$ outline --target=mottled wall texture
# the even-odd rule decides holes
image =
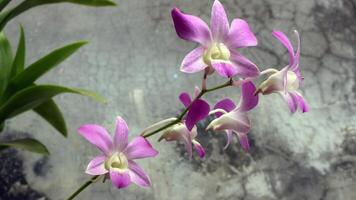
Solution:
[[[160,152],[159,157],[140,162],[152,179],[153,188],[143,189],[133,185],[124,190],[116,190],[109,182],[94,185],[81,194],[77,199],[104,199],[130,200],[134,199],[179,200],[215,199],[272,200],[278,199],[291,200],[356,200],[356,194],[356,42],[356,0],[222,0],[230,20],[237,17],[246,19],[259,40],[259,47],[246,49],[245,54],[262,69],[270,67],[284,67],[288,62],[286,51],[270,33],[275,28],[291,35],[294,28],[300,31],[302,42],[301,69],[305,78],[302,92],[312,108],[309,113],[291,115],[283,100],[277,95],[261,97],[260,104],[250,115],[253,125],[250,135],[252,146],[250,153],[244,153],[236,141],[224,152],[225,134],[205,132],[204,128],[211,118],[199,123],[199,138],[208,151],[204,161],[195,156],[192,161],[188,160],[183,146],[179,144],[152,142]],[[193,13],[208,21],[213,0],[117,0],[118,8],[90,8],[64,4],[36,8],[20,16],[5,29],[14,44],[18,37],[18,22],[24,23],[28,40],[27,47],[27,63],[30,63],[52,49],[72,41],[83,39],[89,40],[90,44],[86,46],[67,61],[39,81],[95,90],[108,99],[108,105],[100,105],[84,97],[65,95],[56,98],[67,119],[70,135],[65,139],[35,114],[30,112],[7,122],[4,135],[18,136],[28,134],[44,142],[51,152],[51,157],[44,157],[20,151],[8,150],[0,155],[0,199],[64,199],[89,177],[83,171],[91,157],[98,152],[75,132],[79,125],[90,122],[101,124],[113,129],[115,116],[122,115],[130,126],[131,138],[146,126],[159,120],[177,115],[182,108],[177,98],[180,91],[192,91],[194,85],[200,82],[200,75],[182,74],[178,68],[185,54],[193,48],[193,44],[177,39],[170,16],[171,7],[177,6],[187,13]],[[226,95],[238,100],[239,92],[235,88],[207,95],[209,102],[214,102]],[[219,83],[224,80],[214,75],[209,84]]]

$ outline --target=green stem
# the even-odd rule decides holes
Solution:
[[[90,185],[95,182],[96,182],[96,180],[100,177],[98,176],[93,176],[90,180],[86,182],[70,196],[67,200],[73,200],[76,196]]]
[[[146,138],[156,134],[157,133],[170,127],[182,121],[182,120],[185,115],[189,110],[192,105],[193,102],[197,99],[201,98],[204,94],[218,90],[232,85],[233,81],[231,78],[230,80],[225,83],[212,88],[207,89],[203,90],[199,93],[185,110],[178,116],[177,120],[174,121],[166,125],[148,133],[143,136],[144,137]]]

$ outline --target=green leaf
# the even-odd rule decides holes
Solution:
[[[37,140],[29,138],[25,138],[23,139],[19,139],[11,141],[4,142],[0,142],[0,150],[3,150],[7,148],[12,147],[19,148],[24,150],[41,154],[45,155],[49,155],[49,151],[47,149],[42,143]]]
[[[11,1],[12,0],[0,0],[0,11],[2,11]]]
[[[73,43],[57,49],[32,64],[20,73],[14,77],[11,81],[11,85],[15,87],[18,90],[28,86],[33,83],[40,77],[51,69],[55,67],[75,52],[81,47],[88,43],[85,41],[79,41],[74,43]]]
[[[0,122],[5,120],[5,119],[13,117],[23,112],[33,109],[49,100],[53,97],[59,94],[64,93],[73,93],[82,95],[90,97],[102,103],[106,103],[104,99],[100,96],[95,93],[86,90],[70,88],[60,86],[52,85],[34,85],[36,86],[31,86],[19,91],[9,98],[0,108]]]
[[[93,6],[97,7],[102,6],[115,6],[117,5],[114,1],[110,0],[52,0],[54,3],[65,2],[71,3],[80,4],[88,6]],[[48,3],[48,0],[39,0],[45,3]]]
[[[26,49],[25,42],[25,36],[23,27],[20,24],[20,36],[16,53],[12,66],[11,78],[18,74],[24,70],[25,60],[25,47]]]
[[[3,32],[0,32],[0,95],[1,99],[4,93],[7,87],[10,77],[12,62],[12,53],[10,44],[8,40]]]
[[[117,4],[116,3],[110,0],[26,0],[21,3],[15,7],[0,14],[0,30],[2,30],[9,21],[15,17],[28,10],[34,7],[43,5],[47,4],[62,3],[71,3],[84,5],[89,6],[97,6],[95,7],[104,6],[114,6]]]
[[[79,4],[87,6],[101,7],[102,6],[116,6],[116,4],[114,1],[110,0],[26,0],[26,1],[21,4],[23,4],[22,7],[32,8],[33,7],[46,4],[61,3],[70,3]]]
[[[57,130],[65,137],[67,136],[67,129],[65,121],[63,116],[59,108],[55,102],[52,99],[45,102],[33,109],[33,110],[38,114],[50,124]]]

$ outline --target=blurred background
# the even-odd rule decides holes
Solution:
[[[295,42],[292,32],[295,28],[300,32],[302,43],[301,69],[305,80],[302,91],[311,108],[309,113],[291,115],[285,103],[278,95],[263,96],[258,107],[250,113],[253,127],[249,135],[252,145],[250,153],[244,153],[236,140],[224,151],[225,135],[221,133],[204,132],[205,127],[211,119],[200,122],[198,139],[207,150],[207,155],[204,161],[195,156],[190,162],[182,145],[173,143],[156,142],[157,137],[151,137],[152,144],[161,152],[156,158],[139,161],[153,182],[152,188],[143,189],[133,185],[124,190],[116,190],[109,182],[94,184],[79,195],[77,199],[126,199],[185,200],[208,199],[271,200],[277,199],[294,200],[352,200],[356,199],[356,76],[356,0],[221,0],[228,14],[229,19],[240,18],[246,19],[259,41],[259,47],[244,50],[244,54],[262,69],[270,67],[283,68],[288,62],[286,51],[270,33],[275,29],[283,31]],[[170,15],[171,8],[177,6],[185,12],[199,16],[209,23],[212,0],[206,1],[181,0],[173,1],[164,0],[148,1],[138,0],[118,1],[119,7],[109,8],[91,8],[68,4],[53,5],[35,8],[25,13],[9,24],[5,30],[13,45],[17,43],[20,21],[24,26],[27,39],[27,64],[31,63],[53,49],[76,40],[84,39],[91,42],[38,82],[92,89],[107,98],[108,105],[100,105],[87,98],[73,95],[64,95],[54,98],[61,107],[68,124],[69,134],[67,139],[31,111],[7,122],[5,130],[1,137],[29,135],[42,141],[52,154],[48,157],[10,149],[0,153],[0,199],[65,199],[90,177],[84,174],[87,162],[99,152],[77,134],[76,130],[82,123],[100,123],[113,132],[116,115],[122,116],[129,124],[131,137],[137,136],[145,127],[157,121],[178,115],[182,108],[177,95],[182,91],[193,92],[195,84],[200,84],[201,74],[183,74],[178,70],[184,55],[194,48],[194,44],[179,39],[174,30]],[[228,89],[205,96],[212,105],[226,95],[238,101],[240,91],[236,89]],[[208,82],[210,86],[223,82],[222,78],[214,74]]]

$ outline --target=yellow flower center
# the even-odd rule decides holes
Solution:
[[[108,170],[115,170],[119,172],[122,172],[127,170],[128,168],[128,161],[126,157],[123,153],[120,153],[116,152],[108,158],[105,162],[105,168]]]
[[[214,60],[219,60],[228,61],[230,57],[230,50],[222,43],[214,43],[206,50],[205,51],[203,55],[203,60],[207,65],[211,65],[211,61]]]

